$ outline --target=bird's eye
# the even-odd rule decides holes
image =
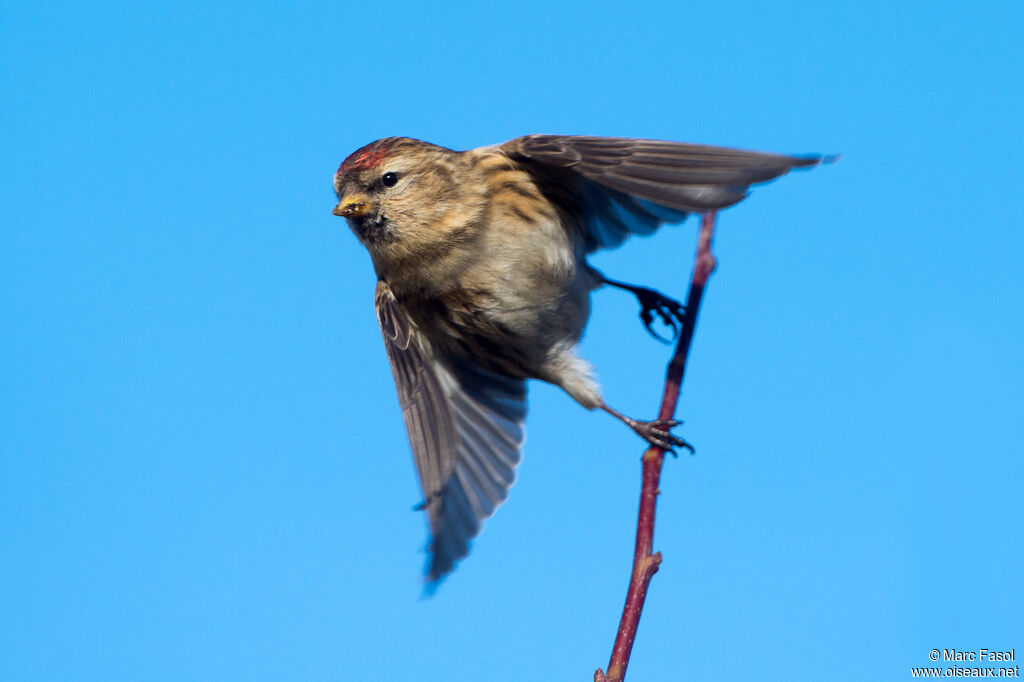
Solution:
[[[384,173],[381,179],[382,184],[386,187],[391,187],[395,186],[398,180],[398,175],[393,172]]]

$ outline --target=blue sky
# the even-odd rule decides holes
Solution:
[[[608,416],[585,412],[557,388],[533,383],[525,459],[509,500],[489,522],[469,557],[431,599],[421,599],[425,522],[412,508],[420,494],[372,306],[374,275],[368,258],[332,209],[331,174],[348,152],[378,137],[406,134],[462,150],[536,132],[652,137],[787,152],[842,152],[842,162],[766,185],[720,218],[718,271],[709,285],[679,412],[698,455],[666,462],[655,545],[665,556],[642,620],[628,679],[903,680],[937,648],[1023,650],[1024,238],[1020,180],[1024,6],[1018,3],[851,3],[648,3],[641,13],[616,3],[429,6],[423,3],[3,3],[0,7],[0,314],[0,678],[12,680],[585,680],[608,658],[630,568],[642,442]],[[612,404],[631,415],[654,416],[669,350],[646,337],[627,294],[602,290],[583,346]],[[697,226],[693,220],[594,259],[608,275],[684,295]]]

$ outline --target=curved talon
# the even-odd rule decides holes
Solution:
[[[674,456],[678,456],[674,447],[680,447],[689,450],[691,454],[695,452],[694,447],[684,439],[670,433],[669,429],[682,424],[677,420],[663,420],[659,419],[646,422],[631,420],[627,422],[635,432],[650,444],[672,454]]]
[[[651,443],[671,454],[675,457],[679,457],[674,447],[680,447],[689,450],[692,455],[695,451],[693,446],[685,440],[666,431],[654,429],[651,432],[655,439],[650,440]]]
[[[678,338],[682,324],[686,321],[686,311],[684,306],[677,301],[651,289],[638,288],[634,292],[641,305],[640,317],[649,333],[656,339],[665,343],[670,343]],[[654,316],[655,312],[662,322],[672,330],[671,338],[666,338],[653,329]]]
[[[657,332],[652,325],[654,321],[650,309],[644,308],[640,312],[640,317],[650,335],[658,341],[666,344],[670,344],[678,338],[679,330],[676,320],[674,318],[666,316],[663,312],[659,311],[659,314],[665,324],[672,329],[672,333],[671,337],[666,337]]]
[[[603,283],[631,292],[636,296],[641,306],[640,318],[648,332],[656,339],[664,343],[671,343],[679,337],[682,326],[687,324],[686,315],[686,308],[679,302],[655,290],[645,287],[641,287],[610,279],[602,275],[599,275]],[[672,329],[672,337],[667,339],[653,328],[655,313],[665,325]]]

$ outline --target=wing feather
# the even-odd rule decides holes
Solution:
[[[532,135],[515,139],[500,146],[503,151],[520,162],[537,167],[540,175],[565,178],[564,171],[569,171],[577,183],[576,194],[582,207],[587,252],[602,248],[615,248],[631,234],[650,234],[662,224],[681,221],[691,212],[706,212],[731,206],[745,197],[751,185],[772,180],[795,168],[810,167],[833,159],[819,155],[791,156],[692,144],[640,139],[581,136]]]
[[[436,356],[429,342],[410,319],[385,282],[377,284],[375,304],[423,492],[431,531],[428,581],[439,581],[469,550],[469,541],[479,533],[483,521],[506,499],[520,461],[526,411],[526,382],[499,376],[473,366],[454,364]]]

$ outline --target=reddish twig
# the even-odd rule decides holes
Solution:
[[[607,672],[595,671],[594,682],[621,682],[625,675],[650,580],[657,571],[661,561],[661,553],[652,553],[656,501],[659,493],[658,486],[665,453],[663,449],[652,446],[642,456],[642,483],[633,566],[625,603]],[[674,354],[669,364],[658,419],[672,420],[677,405],[689,351],[706,282],[717,265],[711,249],[715,223],[715,212],[703,215],[694,267],[687,299],[685,317]]]

